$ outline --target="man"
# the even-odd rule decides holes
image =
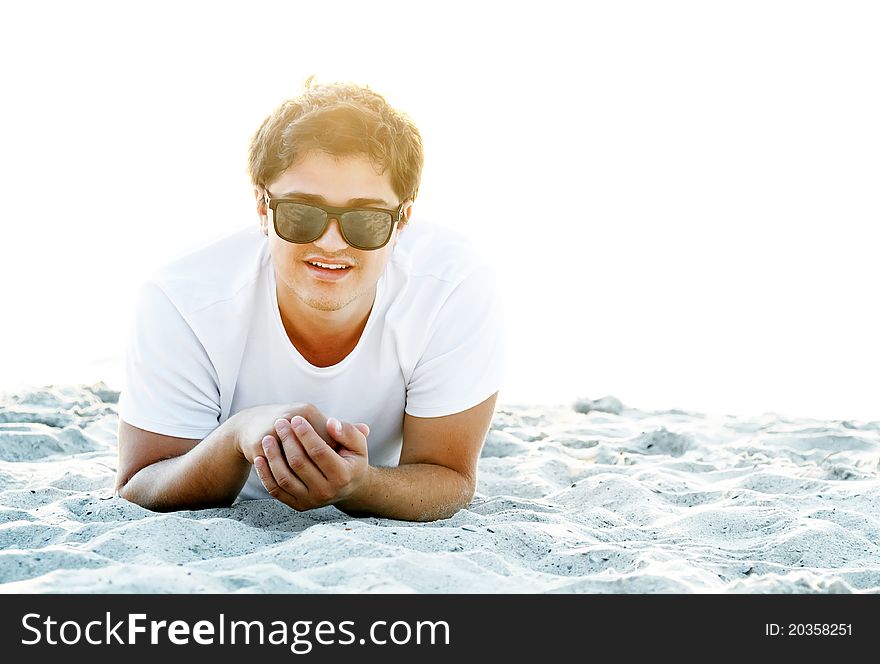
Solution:
[[[422,138],[413,123],[372,90],[348,84],[313,85],[309,78],[300,97],[285,101],[262,125],[252,140],[248,162],[260,222],[170,263],[140,288],[126,362],[126,379],[120,399],[118,495],[152,510],[229,506],[235,499],[274,498],[299,511],[333,504],[344,513],[423,521],[449,517],[471,501],[475,489],[477,460],[493,414],[502,372],[501,318],[491,270],[459,235],[411,218],[423,164]]]

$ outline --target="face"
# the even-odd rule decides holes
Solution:
[[[337,219],[331,218],[323,235],[310,244],[296,244],[285,241],[276,234],[269,210],[262,197],[262,191],[256,190],[257,205],[263,231],[269,237],[269,247],[275,269],[280,298],[284,297],[283,290],[311,309],[326,312],[341,311],[360,305],[372,306],[375,287],[389,261],[400,234],[411,212],[411,206],[406,207],[400,223],[395,225],[390,241],[382,248],[369,251],[356,249],[347,244],[341,233]],[[373,207],[397,209],[401,202],[392,189],[389,172],[379,174],[366,156],[337,157],[320,152],[311,152],[268,185],[269,196],[306,198],[333,207]],[[313,262],[349,266],[343,269],[330,270],[314,266]]]

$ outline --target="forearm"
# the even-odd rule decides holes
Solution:
[[[159,461],[143,468],[133,475],[118,491],[120,497],[155,511],[166,511],[180,509],[195,509],[230,505],[238,495],[247,478],[251,465],[239,451],[235,442],[235,422],[230,418],[189,451],[182,455]]]
[[[449,468],[434,464],[407,464],[396,467],[370,467],[368,477],[360,491],[352,498],[336,503],[336,507],[352,516],[375,516],[414,521],[431,521],[450,517],[470,503],[474,493],[474,482],[463,475]]]

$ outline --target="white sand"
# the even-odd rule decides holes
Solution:
[[[425,525],[375,518],[353,519],[331,507],[300,514],[273,500],[244,502],[228,508],[161,514],[142,509],[111,494],[116,462],[116,393],[102,385],[56,386],[5,396],[0,403],[0,589],[4,592],[422,592],[754,593],[880,592],[880,422],[789,421],[768,413],[756,418],[718,417],[675,411],[651,413],[622,407],[611,398],[596,404],[608,411],[500,406],[480,460],[478,492],[471,505],[450,519]]]

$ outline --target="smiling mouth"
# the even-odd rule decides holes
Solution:
[[[310,265],[323,269],[338,271],[346,270],[351,268],[351,266],[346,264],[327,263],[316,261],[305,261]]]
[[[330,283],[343,281],[353,269],[354,266],[338,263],[325,263],[321,261],[304,261],[308,271],[312,278],[320,282],[326,282]]]

